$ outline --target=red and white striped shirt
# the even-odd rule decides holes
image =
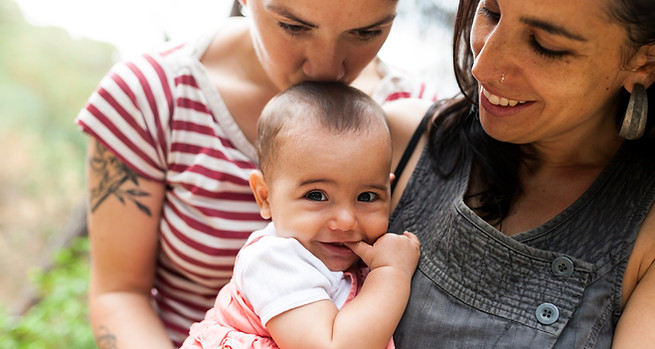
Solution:
[[[202,320],[206,311],[213,306],[218,290],[230,280],[236,254],[251,233],[268,224],[261,217],[248,183],[250,172],[256,168],[256,151],[232,118],[218,91],[211,82],[199,60],[214,36],[208,35],[196,41],[177,46],[169,45],[162,51],[117,64],[103,79],[76,120],[83,131],[94,137],[130,167],[146,178],[165,183],[166,189],[160,226],[160,244],[153,294],[161,318],[177,346],[187,337],[189,326],[194,322]],[[388,75],[374,96],[379,102],[408,97],[436,98],[434,92],[421,82],[405,78],[396,71],[387,71]]]

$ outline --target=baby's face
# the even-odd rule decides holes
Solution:
[[[278,235],[297,239],[306,248],[322,261],[331,271],[345,271],[359,258],[342,242],[364,241],[370,244],[387,231],[390,202],[390,138],[380,124],[379,131],[357,134],[335,135],[323,130],[305,128],[287,138],[278,151],[279,157],[268,178],[270,210]]]

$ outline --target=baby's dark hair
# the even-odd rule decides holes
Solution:
[[[302,82],[281,92],[268,103],[262,112],[258,122],[258,136],[257,149],[260,167],[264,173],[276,160],[276,151],[280,149],[281,141],[278,136],[282,132],[290,125],[304,124],[317,126],[332,134],[357,133],[364,133],[369,131],[373,125],[381,122],[387,127],[386,115],[380,105],[365,93],[353,87],[337,82]]]

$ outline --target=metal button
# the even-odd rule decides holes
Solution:
[[[574,266],[572,260],[567,257],[563,256],[559,256],[553,260],[551,267],[552,273],[557,276],[571,276],[574,270]]]
[[[545,302],[547,303],[543,303],[537,307],[536,314],[537,319],[540,323],[545,325],[549,325],[557,321],[559,317],[559,310],[554,304]]]

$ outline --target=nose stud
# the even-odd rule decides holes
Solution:
[[[505,76],[503,71],[501,74],[501,78],[498,80],[501,84],[502,83],[505,81]]]

